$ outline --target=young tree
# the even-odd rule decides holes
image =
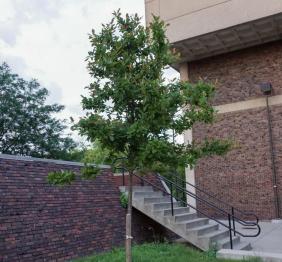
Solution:
[[[88,86],[89,96],[83,97],[82,104],[87,113],[85,117],[81,118],[77,126],[81,134],[86,136],[93,142],[98,139],[102,146],[111,152],[124,155],[127,159],[127,168],[129,175],[128,210],[126,220],[127,225],[126,240],[126,251],[127,261],[131,261],[131,238],[132,188],[132,175],[139,169],[155,171],[162,166],[193,166],[198,159],[206,155],[225,153],[229,147],[229,143],[217,140],[207,141],[200,145],[190,144],[173,144],[171,137],[173,129],[176,134],[181,134],[186,130],[192,128],[194,123],[198,122],[211,123],[214,119],[215,112],[209,101],[214,92],[214,86],[201,82],[194,84],[183,81],[166,82],[163,75],[163,70],[176,61],[177,57],[176,53],[171,51],[171,47],[165,35],[165,24],[156,17],[147,29],[143,26],[138,15],[123,17],[118,10],[113,14],[113,18],[109,24],[103,25],[101,33],[97,33],[93,31],[89,37],[93,49],[87,55],[88,69],[94,81]]]
[[[0,67],[0,153],[25,155],[39,157],[44,157],[64,159],[68,158],[68,153],[76,147],[76,143],[69,137],[62,135],[66,126],[62,121],[53,117],[52,114],[57,113],[62,111],[64,107],[58,104],[48,105],[45,104],[48,93],[47,89],[41,87],[36,80],[26,81],[17,75],[12,73],[8,65],[4,62]]]

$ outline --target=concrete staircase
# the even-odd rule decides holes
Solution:
[[[151,186],[133,186],[133,207],[137,209],[187,241],[200,249],[205,251],[213,247],[217,249],[226,249],[230,248],[230,243],[229,230],[211,219],[200,217],[199,218],[196,212],[188,207],[182,207],[180,203],[174,200],[174,216],[171,215],[171,207],[170,196],[166,196],[160,191],[154,191]],[[233,249],[242,250],[251,250],[251,246],[250,243],[241,241],[240,236],[233,236]],[[127,192],[127,187],[120,187],[121,192]]]

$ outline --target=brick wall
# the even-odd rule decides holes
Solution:
[[[266,108],[261,108],[237,111],[218,115],[216,123],[212,125],[196,125],[193,130],[193,139],[199,142],[206,137],[228,138],[235,142],[236,148],[224,157],[211,157],[203,159],[199,162],[195,170],[196,184],[214,194],[221,199],[243,210],[255,212],[261,219],[270,219],[275,218],[274,194],[272,184],[272,173],[267,114]],[[215,105],[237,102],[262,97],[259,87],[259,83],[271,81],[274,89],[274,95],[282,94],[282,40],[271,43],[206,59],[189,64],[189,76],[192,81],[196,81],[200,77],[208,81],[216,82],[216,95],[214,101]],[[275,160],[277,171],[280,201],[282,205],[282,105],[271,106],[271,114],[273,129],[273,137]]]
[[[105,251],[124,244],[125,211],[120,205],[118,188],[111,173],[108,169],[103,169],[102,174],[92,181],[84,181],[80,179],[71,185],[60,187],[51,186],[46,181],[47,174],[51,171],[60,170],[72,170],[79,174],[81,166],[73,164],[23,160],[7,159],[0,155],[0,192],[1,196],[0,203],[0,261],[14,262],[19,261],[63,261],[97,252]],[[149,218],[134,209],[133,218],[133,236],[136,243],[153,241],[155,236],[170,237],[167,231]]]
[[[270,81],[273,85],[274,89],[274,94],[282,94],[282,40],[274,42],[249,48],[242,50],[221,55],[193,62],[189,64],[189,77],[192,81],[196,81],[200,78],[215,83],[217,89],[214,104],[216,105],[242,101],[254,98],[261,97],[261,94],[259,84],[266,81]]]
[[[251,211],[257,214],[262,218],[269,219],[275,217],[273,201],[272,176],[267,120],[266,109],[254,109],[240,112],[223,114],[219,115],[215,124],[206,126],[202,125],[198,125],[195,129],[193,138],[198,142],[204,137],[210,138],[231,139],[235,144],[236,148],[223,157],[211,157],[200,160],[195,170],[196,176],[196,184],[214,194],[219,198],[236,207],[242,210]],[[280,110],[282,113],[282,106]]]

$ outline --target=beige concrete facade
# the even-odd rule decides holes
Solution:
[[[162,19],[170,24],[168,28],[168,37],[172,43],[184,40],[185,39],[205,34],[255,20],[282,12],[282,0],[200,0],[146,0],[146,21],[150,22],[152,13],[160,16]]]
[[[282,27],[282,0],[187,0],[145,0],[146,21],[148,25],[152,19],[152,14],[159,16],[169,24],[167,31],[167,35],[169,39],[182,54],[182,61],[190,61],[195,60],[213,55],[231,51],[279,39],[281,39]]]
[[[261,98],[253,99],[245,101],[238,102],[215,106],[215,110],[216,109],[218,114],[234,112],[244,110],[254,109],[263,107],[267,107],[266,102],[265,96]],[[270,106],[277,105],[282,105],[282,95],[275,95],[277,96],[273,96],[269,97],[269,104]]]

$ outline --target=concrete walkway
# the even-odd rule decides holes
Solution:
[[[279,221],[265,222],[260,222],[259,224],[261,227],[261,234],[256,238],[243,238],[247,241],[250,242],[252,246],[252,250],[255,251],[273,253],[281,253],[282,255],[282,220],[277,220]],[[256,231],[252,229],[248,229],[241,227],[239,231],[247,234],[248,233],[254,232]]]
[[[249,238],[245,237],[241,237],[242,240],[251,243],[252,249],[254,251],[267,252],[274,253],[278,253],[282,254],[282,220],[275,220],[267,222],[259,221],[259,224],[261,228],[261,232],[259,236],[254,238],[252,237]],[[257,227],[251,228],[253,227],[244,227],[242,226],[238,223],[236,223],[236,230],[246,235],[256,234],[257,232]],[[226,221],[221,221],[225,223],[223,224],[228,224],[228,222]]]
[[[227,258],[236,260],[247,259],[255,257],[259,257],[264,262],[282,262],[282,220],[275,220],[277,221],[265,222],[260,222],[261,229],[261,233],[258,237],[254,238],[241,238],[251,243],[252,249],[251,251],[246,251],[226,249],[222,249],[217,252],[217,258]],[[258,230],[250,227],[248,228],[237,225],[236,222],[236,229],[240,232],[244,234],[255,234]]]

